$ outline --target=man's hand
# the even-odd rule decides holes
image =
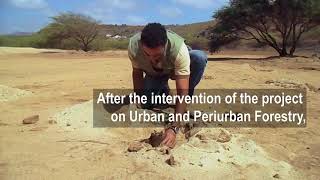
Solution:
[[[164,132],[164,137],[165,135],[163,142],[162,140],[161,144],[166,146],[172,148],[175,146],[176,142],[176,136],[175,132],[171,129],[166,129],[165,134]]]

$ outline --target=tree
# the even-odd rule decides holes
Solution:
[[[229,5],[217,11],[213,16],[217,21],[217,24],[213,27],[209,29],[209,46],[211,52],[217,51],[222,46],[241,39],[249,40],[253,40],[262,45],[268,45],[277,51],[280,56],[293,56],[297,46],[302,34],[314,28],[320,24],[320,0],[231,0]]]
[[[53,17],[52,16],[53,22],[39,32],[47,36],[47,46],[51,47],[61,43],[63,40],[70,39],[76,41],[81,49],[86,52],[90,50],[90,45],[97,36],[98,34],[98,29],[99,23],[91,17],[79,14],[69,13],[63,13],[57,16]]]

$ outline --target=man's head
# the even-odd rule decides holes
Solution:
[[[144,53],[153,64],[157,64],[160,58],[163,54],[165,50],[165,45],[167,41],[167,36],[165,27],[159,23],[150,23],[146,25],[142,31],[141,36],[141,40],[142,46]]]

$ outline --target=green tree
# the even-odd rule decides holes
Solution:
[[[79,14],[75,14],[70,12],[68,13],[63,13],[59,15],[51,18],[54,21],[40,31],[40,34],[43,34],[47,40],[44,46],[51,47],[62,47],[63,41],[69,40],[77,42],[76,48],[80,47],[84,51],[86,52],[90,50],[90,45],[98,35],[98,31],[99,23],[91,17]]]
[[[210,51],[213,52],[217,50],[224,45],[240,39],[251,40],[255,40],[257,43],[270,46],[278,52],[280,56],[293,56],[297,46],[302,34],[314,28],[320,24],[320,0],[231,0],[229,5],[217,11],[213,16],[217,21],[217,24],[213,27],[209,29]]]

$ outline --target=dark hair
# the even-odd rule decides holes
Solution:
[[[150,48],[155,48],[159,46],[163,46],[166,44],[167,40],[167,36],[165,27],[159,23],[148,23],[143,29],[141,35],[141,42],[146,46]]]

